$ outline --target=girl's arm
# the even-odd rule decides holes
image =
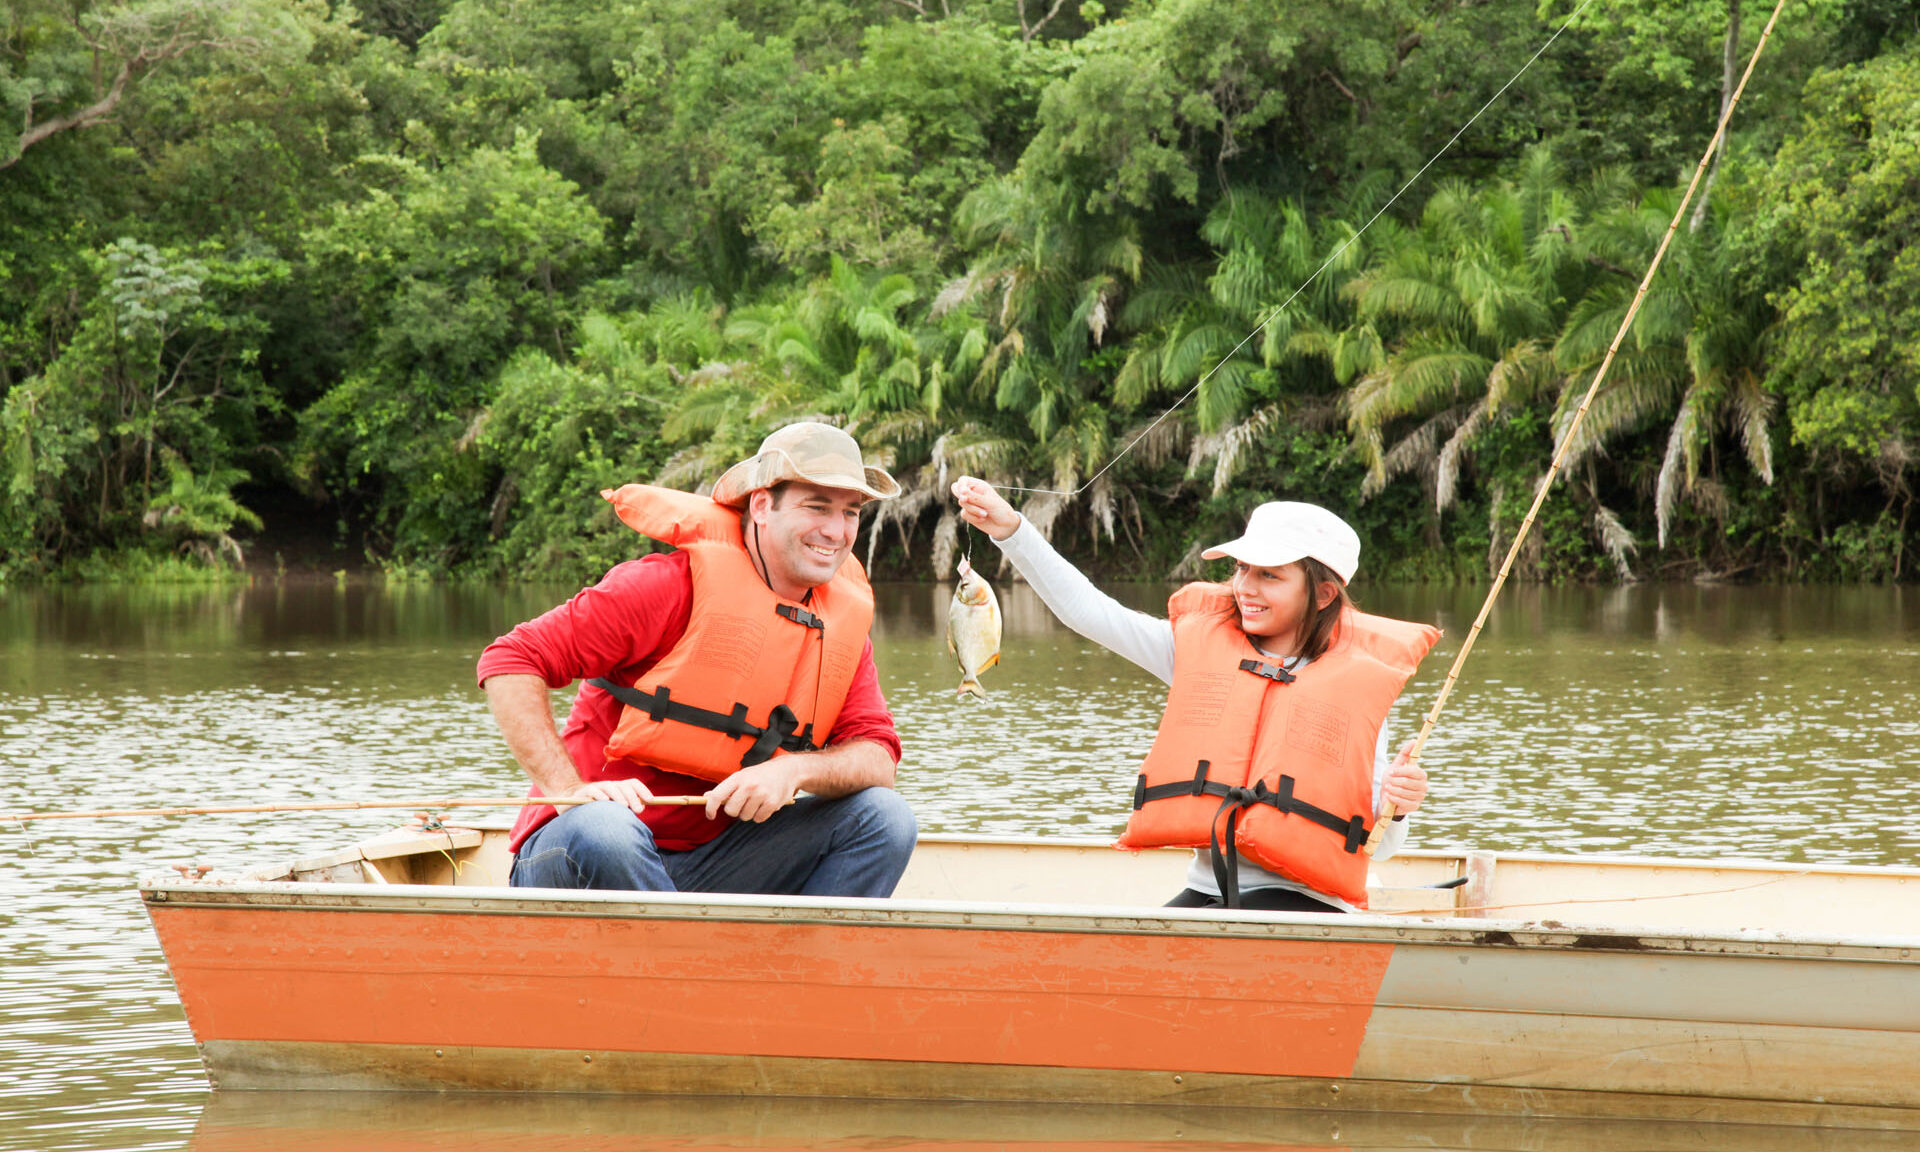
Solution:
[[[1094,586],[1088,578],[1063,557],[1023,517],[1019,529],[996,544],[1059,620],[1076,632],[1136,664],[1168,684],[1174,671],[1174,648],[1171,622],[1124,606]]]
[[[1127,608],[1102,592],[1053,549],[988,483],[964,476],[951,486],[964,518],[989,536],[1056,616],[1071,629],[1131,661],[1169,684],[1173,673],[1173,642],[1170,622]]]

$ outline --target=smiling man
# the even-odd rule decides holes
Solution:
[[[884,470],[865,465],[853,437],[829,425],[801,422],[768,435],[758,454],[723,473],[709,498],[640,484],[605,493],[627,525],[678,550],[617,565],[590,589],[495,641],[479,658],[478,677],[503,736],[540,796],[586,801],[570,806],[529,805],[512,833],[514,886],[880,897],[891,894],[916,841],[915,818],[893,787],[901,745],[878,683],[870,642],[873,596],[852,550],[864,502],[896,496],[900,487]],[[583,678],[563,732],[554,727],[548,692]],[[656,802],[672,795],[704,797],[692,805]]]

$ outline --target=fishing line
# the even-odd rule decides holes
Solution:
[[[1277,316],[1283,312],[1416,183],[1531,66],[1556,42],[1558,38],[1591,4],[1592,0],[1583,1],[1512,77],[1470,117],[1436,153],[1384,203],[1362,227],[1346,240],[1280,305],[1270,310],[1254,329],[1210,369],[1171,406],[1137,435],[1099,471],[1072,490],[1024,487],[1013,485],[994,485],[1002,491],[1074,496],[1087,489],[1128,454],[1148,435],[1196,394],[1204,384],[1235,356]]]

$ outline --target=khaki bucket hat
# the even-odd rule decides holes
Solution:
[[[889,499],[899,495],[900,486],[885,470],[865,464],[857,443],[845,430],[818,422],[801,422],[779,429],[764,439],[756,455],[729,468],[715,483],[711,496],[718,504],[743,507],[750,493],[786,481],[802,481],[826,487],[857,491],[872,499]]]

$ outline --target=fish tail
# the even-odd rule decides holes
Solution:
[[[977,699],[984,700],[986,694],[975,677],[965,677],[957,690],[957,696],[963,696],[970,695]]]

